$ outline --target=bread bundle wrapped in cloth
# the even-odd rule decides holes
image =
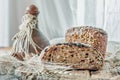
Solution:
[[[44,64],[55,64],[59,65],[68,66],[75,69],[90,70],[97,70],[101,69],[104,63],[104,58],[106,50],[107,40],[107,33],[103,30],[98,28],[87,26],[81,26],[79,27],[73,27],[67,30],[66,34],[65,35],[65,43],[56,44],[49,46],[43,50],[40,56],[41,60]]]
[[[38,27],[38,19],[37,17],[39,13],[38,8],[34,5],[29,6],[26,10],[26,12],[22,19],[22,24],[20,26],[20,31],[17,33],[16,34],[13,38],[14,42],[13,44],[11,53],[12,55],[13,56],[20,60],[23,60],[28,59],[33,56],[35,55],[39,55],[43,48],[44,49],[48,44],[49,46],[49,41],[47,39],[41,32]]]

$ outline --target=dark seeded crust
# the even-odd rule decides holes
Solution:
[[[67,42],[71,42],[82,43],[87,44],[95,48],[101,52],[99,53],[102,53],[104,57],[106,51],[107,39],[107,33],[103,30],[102,29],[89,26],[81,26],[79,27],[73,27],[67,30],[65,37],[65,41]]]
[[[43,50],[40,56],[41,57],[41,61],[44,63],[61,63],[61,65],[68,66],[70,66],[76,69],[81,69],[96,70],[101,69],[101,68],[103,64],[103,58],[101,54],[97,52],[97,50],[88,46],[78,43],[62,43],[54,45],[48,47]]]

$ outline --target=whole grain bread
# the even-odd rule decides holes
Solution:
[[[78,27],[73,27],[68,29],[65,35],[65,41],[68,42],[73,42],[86,44],[91,46],[95,48],[101,53],[103,54],[103,57],[105,55],[107,43],[107,33],[102,29],[89,26],[82,26]]]
[[[83,44],[77,43],[59,43],[61,44],[57,44],[46,47],[42,52],[40,56],[42,62],[45,64],[49,63],[50,65],[50,63],[53,64],[53,63],[58,65],[69,66],[76,69],[80,69],[95,70],[101,69],[101,68],[103,64],[103,55],[96,50],[96,49]]]

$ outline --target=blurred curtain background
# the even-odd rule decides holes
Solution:
[[[9,39],[8,34],[9,33],[8,26],[8,19],[7,21],[8,15],[8,9],[7,11],[8,6],[8,2],[5,0],[1,2],[0,3],[0,46],[7,46],[8,44],[8,40],[9,42],[8,37]]]
[[[11,40],[12,38],[15,34],[16,33],[19,31],[18,28],[18,27],[21,23],[21,20],[24,13],[26,7],[32,3],[34,3],[33,0],[28,0],[30,1],[26,0],[0,0],[0,47],[6,47],[12,45],[12,41]]]
[[[25,9],[28,5],[32,4],[36,4],[39,8],[40,12],[39,17],[39,27],[40,29],[48,38],[50,40],[54,38],[64,37],[65,31],[67,28],[81,25],[85,25],[97,27],[101,28],[107,31],[109,38],[110,41],[119,41],[120,43],[120,34],[119,36],[120,30],[120,4],[120,0],[28,0],[11,0],[13,1],[7,0],[3,0],[5,1],[0,1],[0,29],[0,46],[2,47],[11,45],[12,43],[11,39],[14,35],[14,34],[18,32],[18,27],[21,23],[21,19],[24,14]]]
[[[59,37],[63,37],[65,33],[65,31],[68,27],[72,26],[77,23],[77,13],[76,15],[77,11],[76,13],[77,9],[77,0],[51,0],[53,1],[49,0],[37,0],[36,2],[38,6],[40,11],[39,22],[40,27],[39,27],[41,31],[43,31],[46,36],[48,36],[49,39],[51,39]]]

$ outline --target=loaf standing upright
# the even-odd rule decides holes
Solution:
[[[73,27],[67,30],[66,34],[65,35],[65,41],[67,42],[71,42],[82,43],[90,46],[97,49],[104,57],[105,55],[107,43],[107,33],[103,30],[102,29],[89,26],[81,26],[79,27]]]

